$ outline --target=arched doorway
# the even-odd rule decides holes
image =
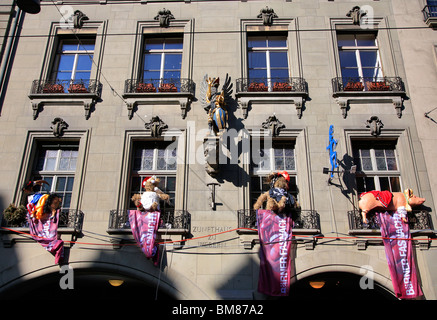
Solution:
[[[363,276],[350,273],[342,272],[325,272],[306,277],[296,282],[290,286],[290,295],[281,299],[304,300],[397,300],[397,298],[389,291],[375,281],[373,281],[373,289],[361,289],[360,282]],[[369,282],[364,283],[369,284]]]
[[[22,282],[12,287],[5,292],[1,294],[1,299],[26,299],[21,301],[44,299],[51,300],[63,300],[67,299],[72,300],[173,300],[174,298],[168,293],[158,287],[157,283],[153,284],[129,275],[112,272],[86,269],[74,269],[74,274],[73,289],[70,282],[63,278],[68,273],[53,273]],[[64,287],[62,288],[61,281]]]

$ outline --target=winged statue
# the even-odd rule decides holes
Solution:
[[[228,114],[226,107],[231,99],[231,95],[233,91],[232,86],[231,79],[227,73],[223,86],[219,92],[220,78],[211,78],[206,74],[201,84],[200,89],[201,95],[200,100],[203,107],[208,114],[208,124],[210,131],[216,135],[227,126]]]

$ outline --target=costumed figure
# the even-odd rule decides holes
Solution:
[[[41,192],[37,192],[40,187],[44,184],[50,185],[47,181],[43,180],[37,180],[35,181],[29,181],[22,187],[22,191],[27,195],[27,203],[26,205],[28,212],[31,216],[36,215],[37,219],[41,218],[43,211],[43,206],[44,202],[48,196],[48,194],[43,195]]]
[[[218,89],[220,82],[220,78],[209,78],[206,74],[200,88],[201,92],[201,103],[203,107],[208,113],[208,125],[210,132],[216,135],[222,130],[226,128],[228,118],[228,114],[226,107],[231,97],[232,91],[232,87],[231,78],[227,75],[221,93]]]
[[[360,210],[361,210],[363,222],[368,224],[367,214],[371,211],[375,209],[390,211],[398,211],[399,213],[403,212],[402,221],[407,222],[406,212],[412,212],[412,207],[420,205],[424,203],[426,199],[418,197],[414,195],[412,189],[406,189],[404,193],[398,192],[391,193],[390,191],[375,191],[377,190],[362,193],[359,200],[358,205]]]
[[[55,263],[59,264],[63,261],[64,255],[64,243],[58,234],[59,213],[62,202],[61,197],[54,193],[49,194],[35,194],[38,199],[34,207],[30,206],[33,211],[29,211],[28,217],[29,227],[29,231],[35,241],[41,244],[46,250],[55,255]]]
[[[136,194],[131,198],[138,210],[129,210],[129,221],[133,236],[147,258],[151,258],[156,266],[158,265],[159,252],[157,244],[155,243],[157,231],[162,222],[160,216],[160,200],[163,200],[170,204],[169,195],[165,194],[158,188],[160,181],[156,176],[147,177],[142,181],[142,186],[145,190],[142,195]]]
[[[151,176],[153,177],[148,177],[144,178],[142,182],[142,187],[146,190],[141,194],[135,194],[131,199],[139,211],[147,211],[149,212],[160,211],[160,200],[166,201],[168,204],[170,198],[168,194],[163,193],[159,188],[160,179],[155,176]]]
[[[277,213],[288,212],[292,209],[297,207],[297,203],[292,195],[288,191],[289,187],[288,185],[290,178],[286,170],[281,172],[271,173],[267,179],[270,186],[270,190],[260,195],[255,203],[253,208],[257,210],[263,207],[264,203],[266,203],[265,210],[269,210],[273,211]]]

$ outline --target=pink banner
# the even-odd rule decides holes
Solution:
[[[62,260],[64,256],[64,242],[58,236],[59,210],[57,210],[56,214],[51,216],[45,217],[38,219],[32,217],[28,214],[29,229],[30,233],[35,241],[42,245],[46,250],[55,255],[55,263],[59,264]]]
[[[292,219],[288,216],[280,216],[269,210],[257,210],[258,232],[261,246],[260,255],[260,266],[258,287],[258,291],[267,295],[274,296],[288,296],[289,292],[290,283],[291,263],[290,259],[291,251],[292,229]]]
[[[150,212],[144,212],[136,210],[129,210],[129,219],[130,225],[134,238],[147,258],[152,258],[156,266],[158,263],[158,248],[155,242],[156,236],[160,221],[160,211]]]
[[[414,260],[412,244],[409,227],[408,223],[403,222],[400,214],[397,211],[393,212],[377,213],[383,239],[387,260],[394,289],[396,296],[401,299],[412,299],[423,295],[420,286],[416,271],[415,260]]]

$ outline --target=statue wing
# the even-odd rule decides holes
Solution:
[[[231,76],[230,78],[228,74],[226,74],[226,78],[222,88],[222,92],[224,96],[225,102],[225,104],[228,104],[232,98],[231,96],[233,92],[233,85],[231,82]]]
[[[207,107],[208,105],[208,99],[207,95],[208,85],[207,79],[208,81],[208,76],[206,73],[205,75],[202,82],[201,81],[200,90],[200,97],[199,99],[203,108]]]

